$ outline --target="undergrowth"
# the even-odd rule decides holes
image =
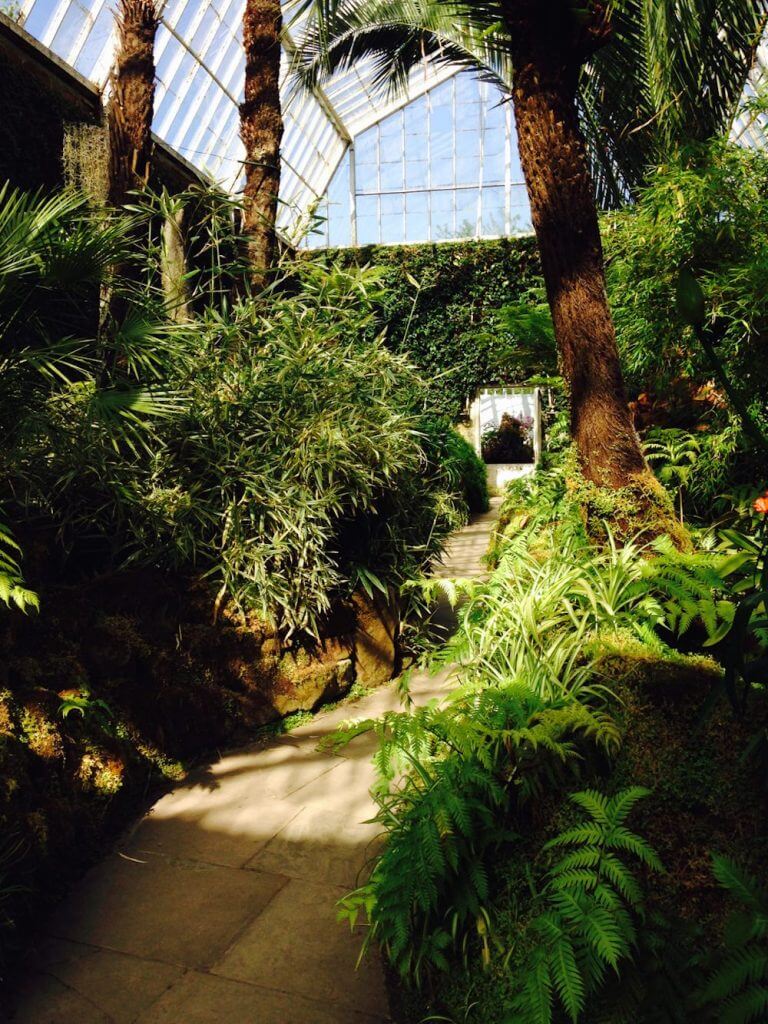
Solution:
[[[728,652],[744,592],[755,586],[754,566],[730,544],[680,549],[671,537],[645,533],[619,544],[608,524],[597,535],[561,463],[510,486],[489,557],[493,570],[487,582],[427,581],[423,589],[430,599],[441,588],[457,605],[459,629],[434,662],[456,665],[456,687],[445,702],[389,714],[379,721],[356,723],[335,739],[338,745],[371,728],[379,735],[377,818],[387,839],[364,883],[341,902],[341,915],[352,923],[367,922],[366,945],[377,942],[400,977],[405,1019],[536,1024],[543,1022],[760,1021],[766,934],[758,920],[742,931],[742,947],[735,946],[733,929],[722,930],[723,902],[715,881],[725,878],[722,858],[702,869],[699,860],[715,852],[736,864],[760,860],[757,826],[764,797],[748,812],[743,797],[753,783],[755,766],[745,750],[750,724],[742,718],[728,729]],[[705,791],[707,765],[713,776],[712,801],[729,799],[742,824],[710,827],[709,806],[703,826],[681,834],[669,824]],[[653,771],[652,731],[668,753],[665,777]],[[767,714],[760,686],[748,696],[756,722]],[[711,930],[700,929],[685,894],[696,886],[698,914]],[[711,964],[719,958],[727,976],[717,985]],[[723,729],[731,733],[730,747],[722,748]],[[750,909],[761,905],[753,887]],[[667,741],[660,720],[672,729]]]

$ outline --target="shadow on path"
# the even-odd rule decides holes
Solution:
[[[389,685],[354,704],[341,705],[271,743],[229,752],[214,764],[197,770],[158,802],[110,856],[92,870],[46,924],[34,964],[21,989],[14,1024],[362,1024],[389,1021],[381,964],[373,957],[355,970],[361,937],[337,922],[336,903],[361,877],[378,840],[376,826],[364,823],[376,810],[371,797],[373,736],[361,736],[339,755],[318,750],[318,742],[350,718],[376,717],[399,706],[395,686]],[[495,516],[494,510],[453,536],[438,576],[479,576]],[[419,704],[443,693],[450,684],[450,671],[437,676],[414,675],[411,694]]]

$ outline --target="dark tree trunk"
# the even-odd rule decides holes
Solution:
[[[630,484],[638,478],[652,479],[643,457],[626,399],[614,329],[606,295],[603,256],[594,191],[589,172],[585,143],[577,120],[576,91],[580,67],[590,54],[609,40],[610,26],[602,3],[581,4],[588,9],[580,18],[573,14],[574,0],[503,0],[505,20],[511,37],[514,70],[513,97],[521,163],[527,186],[563,375],[570,389],[572,434],[580,456],[584,475],[598,485],[616,488]]]
[[[111,95],[108,107],[109,155],[109,203],[115,207],[124,206],[130,192],[145,185],[149,176],[152,149],[151,130],[154,106],[155,84],[154,46],[158,22],[156,0],[120,0],[117,16],[118,28],[118,40],[115,66],[111,78]]]
[[[120,0],[117,12],[117,46],[115,62],[111,76],[111,93],[107,111],[109,145],[108,202],[113,208],[120,209],[129,201],[130,193],[146,185],[150,173],[152,150],[151,130],[154,108],[155,82],[154,46],[158,23],[156,0]],[[111,268],[112,282],[104,291],[102,320],[99,332],[104,339],[107,320],[119,326],[125,319],[130,307],[129,293],[141,283],[141,266],[138,257],[142,250],[142,239],[136,235],[135,259],[126,259]],[[107,347],[104,352],[104,373],[113,370],[117,359],[115,349]]]
[[[280,180],[280,150],[283,133],[283,123],[279,90],[282,17],[280,0],[246,0],[243,36],[246,61],[244,101],[241,107],[241,136],[246,152],[246,177],[243,228],[247,241],[247,255],[252,285],[257,289],[262,287],[275,260],[276,244],[275,227]]]

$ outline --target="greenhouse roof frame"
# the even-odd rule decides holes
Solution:
[[[238,192],[242,178],[244,153],[239,136],[239,113],[244,73],[241,24],[246,0],[161,0],[156,52],[158,73],[154,131],[158,138],[201,172],[211,177],[229,192]],[[284,109],[283,176],[279,222],[282,234],[295,244],[304,234],[312,209],[324,195],[334,173],[357,134],[461,70],[426,65],[411,76],[408,91],[393,97],[374,85],[371,65],[364,62],[307,93],[298,92],[288,80],[289,57],[295,48],[295,22],[285,29],[282,92]],[[114,0],[22,0],[13,20],[27,33],[107,97],[115,43]]]
[[[187,162],[234,194],[242,187],[244,151],[239,136],[239,113],[244,75],[242,24],[245,0],[160,0],[160,23],[156,46],[157,82],[154,131],[158,139]],[[406,91],[394,95],[377,84],[372,60],[363,60],[309,92],[301,92],[289,81],[288,67],[301,27],[300,19],[290,19],[285,34],[282,86],[285,133],[282,150],[283,169],[278,220],[282,236],[296,245],[305,234],[314,209],[323,196],[355,137],[424,93],[461,72],[460,68],[426,62],[411,75]],[[114,0],[20,0],[14,14],[16,24],[107,97],[115,43]],[[752,113],[742,112],[733,125],[733,136],[746,145],[762,145],[763,134]],[[758,62],[746,88],[750,96],[768,68],[768,45],[758,47]]]

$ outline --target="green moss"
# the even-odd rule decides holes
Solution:
[[[585,479],[580,470],[574,468],[569,474],[569,486],[573,499],[581,507],[587,532],[598,540],[604,540],[606,525],[619,543],[631,540],[649,541],[663,535],[669,535],[680,550],[691,550],[692,544],[689,534],[676,517],[670,496],[650,471],[637,477],[629,485],[619,488],[601,487]]]

